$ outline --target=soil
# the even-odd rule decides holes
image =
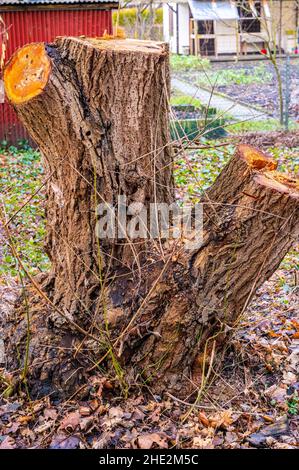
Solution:
[[[214,90],[225,94],[245,104],[254,105],[271,113],[274,118],[279,118],[278,91],[277,82],[272,64],[267,61],[248,61],[236,63],[224,63],[220,62],[211,64],[211,71],[215,71],[226,69],[245,69],[249,75],[255,67],[261,64],[265,65],[266,71],[272,75],[272,79],[268,82],[263,83],[222,85],[216,86]],[[290,66],[290,99],[289,114],[292,119],[299,121],[299,59],[292,59]],[[196,84],[198,77],[198,72],[184,73],[180,73],[180,77],[193,84]],[[283,82],[284,94],[286,89],[286,70],[285,59],[279,60],[279,66]]]
[[[295,148],[299,148],[299,129],[294,131],[286,132],[287,131],[267,132],[252,132],[241,134],[233,138],[232,140],[252,145],[258,147],[263,148],[276,147]]]

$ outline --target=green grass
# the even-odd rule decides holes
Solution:
[[[182,93],[178,90],[174,89],[171,96],[170,100],[170,104],[173,106],[188,105],[192,105],[199,109],[202,113],[203,117],[217,114],[217,109],[213,107],[209,107],[208,112],[207,109],[207,105],[203,104],[199,99]]]
[[[280,124],[278,120],[271,118],[260,121],[254,121],[250,120],[241,122],[234,123],[228,126],[227,125],[227,130],[232,133],[236,133],[237,134],[245,132],[267,132],[280,130],[284,129]],[[298,124],[294,122],[291,122],[289,128],[290,130],[294,130],[299,128]]]
[[[183,95],[177,94],[172,96],[171,95],[170,103],[172,106],[187,105],[192,105],[196,107],[197,108],[201,108],[202,106],[200,100],[189,95]]]

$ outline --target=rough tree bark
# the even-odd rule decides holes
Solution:
[[[26,46],[15,54],[6,67],[4,77],[6,91],[19,116],[42,151],[49,182],[47,189],[47,247],[53,267],[39,295],[49,295],[48,303],[32,305],[31,365],[27,379],[37,394],[55,390],[67,394],[72,393],[89,371],[105,365],[107,371],[113,371],[123,385],[146,382],[157,392],[169,391],[183,397],[195,388],[203,364],[236,323],[258,288],[276,269],[298,235],[299,183],[277,172],[275,162],[253,147],[242,145],[203,198],[204,220],[202,246],[190,252],[180,243],[159,243],[131,240],[97,241],[95,236],[96,204],[104,201],[116,205],[118,194],[127,195],[128,203],[141,202],[147,207],[153,202],[173,203],[172,157],[169,143],[168,118],[169,71],[167,49],[164,44],[129,40],[99,40],[59,37],[53,45],[38,44]],[[14,355],[14,346],[17,342],[22,353],[26,339],[26,326],[20,309],[12,320],[6,339],[8,367],[18,368]],[[36,284],[28,289],[38,290]]]
[[[172,165],[167,122],[168,106],[167,101],[169,81],[168,58],[166,45],[129,41],[85,41],[78,39],[58,38],[55,44],[45,46],[41,44],[30,45],[22,49],[6,68],[6,83],[14,83],[14,75],[24,62],[25,73],[33,88],[35,79],[37,89],[46,84],[44,92],[29,100],[25,89],[25,99],[15,97],[20,88],[7,89],[8,95],[19,102],[16,108],[18,114],[43,153],[47,174],[53,174],[48,186],[47,219],[47,250],[51,260],[54,298],[70,315],[78,313],[80,304],[89,309],[96,296],[99,283],[99,255],[95,236],[95,201],[116,205],[118,194],[126,195],[128,204],[134,202],[148,204],[153,201],[170,203],[173,199]],[[102,247],[101,260],[103,277],[107,265],[111,270],[116,266],[131,266],[141,248],[123,240],[119,243],[107,243]],[[40,71],[40,65],[46,69],[43,76],[35,77]],[[26,66],[32,59],[31,72]]]

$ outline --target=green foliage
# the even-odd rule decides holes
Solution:
[[[282,128],[278,119],[269,118],[264,120],[258,121],[254,121],[252,120],[236,122],[231,124],[227,126],[227,130],[231,133],[235,133],[237,134],[245,132],[269,132],[283,129]],[[294,130],[299,129],[299,125],[295,122],[291,122],[289,126],[289,130]]]
[[[189,140],[197,139],[202,135],[209,139],[216,138],[226,135],[226,133],[223,127],[226,122],[222,119],[212,119],[183,119],[172,121],[170,126],[171,134],[172,139],[176,141],[179,138],[184,140],[187,136]]]
[[[299,413],[299,399],[298,394],[296,391],[293,396],[288,402],[288,413],[293,416],[298,415]]]
[[[210,116],[214,117],[217,113],[217,109],[213,107],[202,104],[200,100],[189,95],[185,95],[176,90],[174,90],[170,99],[170,102],[171,106],[190,105],[191,105],[200,110],[203,117],[210,117]]]
[[[119,10],[119,26],[125,27],[126,26],[130,26],[130,27],[134,26],[137,20],[137,8],[133,7],[131,8],[125,8]],[[155,11],[155,19],[154,24],[159,25],[163,24],[163,9],[158,7]],[[147,7],[147,9],[143,10],[141,14],[143,22],[149,22],[150,18],[150,11]],[[116,10],[112,15],[113,21],[113,25],[116,25],[118,14]]]
[[[201,108],[202,106],[200,100],[189,95],[182,95],[176,94],[178,95],[171,96],[170,103],[172,106],[187,105],[192,105],[196,107],[197,108]]]
[[[240,68],[236,69],[230,68],[224,69],[217,71],[212,71],[208,72],[208,76],[210,81],[212,85],[215,84],[218,86],[233,85],[239,85],[260,84],[270,82],[272,79],[272,74],[267,71],[265,64],[261,63],[260,65],[256,66],[252,69]],[[207,86],[207,78],[206,74],[201,74],[198,78],[198,84]]]
[[[203,58],[198,56],[194,56],[190,55],[188,56],[173,54],[171,54],[170,59],[170,63],[171,67],[174,72],[178,72],[199,71],[208,70],[210,67],[210,62],[207,58]]]
[[[7,146],[7,142],[2,142],[0,148],[1,160],[0,177],[0,192],[2,196],[7,218],[12,217],[26,201],[39,187],[42,183],[42,168],[40,162],[40,153],[34,149],[30,148],[26,142],[20,142],[18,146]],[[44,251],[43,244],[45,236],[44,205],[44,193],[42,191],[32,199],[11,222],[10,226],[14,242],[19,253],[25,265],[32,274],[47,269],[49,265],[48,259]],[[4,246],[2,249],[3,255],[3,262],[0,267],[0,274],[6,274],[17,275],[17,268],[15,260],[8,247]]]
[[[234,152],[234,147],[231,145],[220,148],[208,148],[204,150],[195,151],[184,156],[184,158],[179,158],[175,164],[175,179],[178,189],[179,197],[187,202],[198,202],[198,201],[203,193],[212,183],[216,178],[222,168]],[[208,147],[214,145],[213,141],[207,141],[205,142]]]
[[[206,141],[201,143],[208,148],[190,152],[184,152],[184,157],[180,156],[175,163],[175,179],[178,190],[178,194],[179,198],[187,202],[197,202],[202,194],[214,181],[223,167],[233,155],[235,148],[233,145],[226,145],[222,147],[215,147],[216,141]],[[298,148],[291,149],[271,148],[266,150],[278,161],[280,170],[291,174],[296,174],[299,170]]]
[[[230,125],[227,128],[229,132],[238,134],[244,132],[274,131],[280,129],[281,127],[278,120],[270,118],[265,120],[257,121],[252,121],[252,120],[237,122]]]
[[[163,23],[163,8],[158,8],[157,10],[156,8],[155,15],[156,15],[155,18],[155,24],[159,24],[162,25]]]
[[[32,194],[36,192],[42,183],[43,174],[39,152],[30,148],[26,142],[22,142],[20,146],[9,146],[3,141],[0,147],[0,192],[2,196],[8,218],[12,216]],[[234,152],[234,146],[230,144],[222,147],[214,147],[220,142],[201,139],[209,148],[193,151],[187,151],[179,155],[175,162],[175,176],[178,198],[187,202],[194,202],[198,201],[203,192],[212,184],[225,164]],[[44,205],[44,192],[42,189],[16,216],[10,224],[12,235],[16,246],[25,265],[32,275],[49,268],[49,261],[45,253],[43,245],[45,234]],[[290,149],[272,148],[268,150],[279,163],[279,169],[290,174],[299,172],[298,148]],[[0,275],[7,274],[17,276],[17,268],[15,264],[15,260],[7,246],[2,247],[3,262],[0,268]],[[289,266],[284,266],[289,270]]]
[[[299,148],[285,149],[275,147],[268,150],[274,158],[278,161],[279,166],[279,170],[290,174],[297,175],[299,174]]]

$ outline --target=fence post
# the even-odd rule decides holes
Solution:
[[[285,78],[286,82],[285,93],[285,130],[288,131],[289,129],[289,115],[290,95],[290,56],[287,52],[286,63]]]

